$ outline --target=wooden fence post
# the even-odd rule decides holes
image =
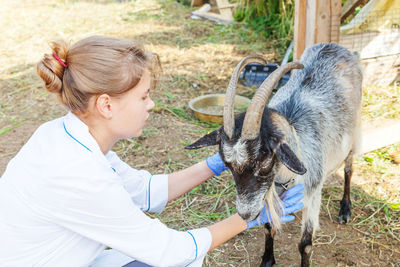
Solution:
[[[339,43],[340,39],[340,29],[341,19],[342,1],[340,0],[331,0],[331,42]]]
[[[307,0],[295,0],[295,9],[294,30],[294,43],[293,58],[297,60],[301,57],[301,55],[305,48],[305,43],[306,21],[306,10]]]
[[[295,0],[295,13],[294,36],[294,59],[299,60],[304,50],[313,44],[327,42],[339,42],[340,21],[341,7],[341,0]]]

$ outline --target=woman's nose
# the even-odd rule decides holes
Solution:
[[[148,111],[149,111],[155,107],[155,104],[151,98],[150,101],[150,102],[148,106]]]

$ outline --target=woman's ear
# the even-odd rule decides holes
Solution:
[[[103,118],[108,119],[112,119],[112,110],[111,97],[107,94],[103,94],[99,96],[98,96],[96,100],[95,101],[95,108],[97,111]]]

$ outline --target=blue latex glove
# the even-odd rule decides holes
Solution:
[[[304,198],[304,194],[300,191],[304,190],[304,184],[299,184],[289,189],[282,194],[281,198],[283,206],[283,210],[281,210],[281,222],[284,223],[292,221],[295,217],[292,215],[287,215],[296,212],[302,209],[305,205],[300,201]],[[261,225],[266,223],[270,223],[271,217],[269,213],[269,208],[268,211],[265,205],[259,216],[255,220],[248,222],[248,226],[247,230],[255,226]]]
[[[216,154],[212,156],[207,158],[206,161],[208,167],[214,174],[218,176],[219,175],[224,171],[228,169],[224,164],[218,152]]]

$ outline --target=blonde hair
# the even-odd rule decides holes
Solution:
[[[123,94],[136,86],[139,82],[145,69],[149,70],[152,75],[153,87],[160,69],[160,65],[158,55],[146,52],[140,44],[132,40],[115,38],[102,36],[93,36],[79,41],[70,47],[64,40],[55,41],[50,44],[52,50],[52,54],[45,54],[43,59],[37,65],[37,72],[44,81],[46,89],[51,92],[57,94],[58,98],[62,104],[72,111],[85,112],[87,108],[90,97],[106,93],[112,96]],[[66,67],[59,62],[53,54],[65,63]]]

